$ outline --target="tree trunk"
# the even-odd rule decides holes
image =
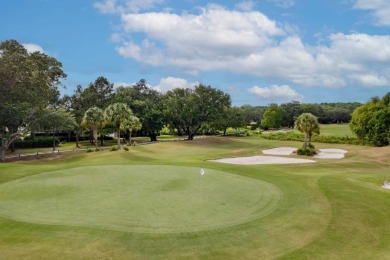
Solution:
[[[126,134],[125,132],[123,139],[124,139],[123,143],[124,141],[124,144],[130,145],[130,130],[128,129],[126,129]]]
[[[196,129],[196,130],[192,132],[189,128],[187,131],[188,131],[188,140],[193,140],[195,135],[196,135],[199,130],[201,127],[201,125],[199,125]]]
[[[304,140],[304,149],[307,149],[308,139],[309,134],[306,132],[305,131]]]
[[[3,147],[0,147],[1,161],[3,161],[4,163],[5,159],[5,150],[7,150]]]
[[[152,131],[150,132],[149,133],[150,141],[152,142],[156,142],[157,140],[157,133],[155,133]]]
[[[15,151],[14,142],[13,142],[9,143],[9,144],[7,148],[10,148],[11,149],[11,153],[14,153]],[[14,133],[14,129],[12,128],[10,128],[10,132],[13,133]]]
[[[226,136],[227,128],[226,126],[224,129],[223,136]]]
[[[94,141],[93,136],[93,131],[91,127],[90,129],[89,136],[89,140],[92,145],[93,143],[93,139]]]
[[[0,155],[1,153],[1,161],[5,161],[5,153],[6,151],[13,142],[22,136],[21,134],[17,133],[15,133],[10,136],[8,140],[6,138],[1,140]]]
[[[53,127],[53,133],[52,137],[53,139],[53,154],[55,150],[55,130]]]
[[[118,127],[117,130],[117,143],[118,149],[121,149],[121,145],[120,134],[120,127]]]
[[[100,137],[100,145],[103,146],[104,146],[104,135],[101,134]]]
[[[79,134],[77,130],[76,133],[76,147],[79,148]]]
[[[95,144],[95,147],[97,150],[98,146],[98,135],[97,130],[98,132],[97,128],[94,128],[93,131],[93,136]]]

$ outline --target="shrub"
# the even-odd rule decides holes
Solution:
[[[119,149],[117,145],[113,145],[110,150],[111,151],[117,151]]]
[[[95,152],[98,152],[102,150],[99,148],[95,148]]]
[[[306,149],[304,148],[303,147],[297,150],[297,154],[300,155],[312,156],[316,154],[317,154],[317,153],[314,146],[311,144],[309,144]]]
[[[92,149],[89,149],[88,148],[87,153],[90,153],[94,151]]]
[[[35,148],[52,147],[53,145],[53,137],[51,136],[40,136],[38,137],[26,137],[22,140],[19,140],[15,141],[14,146],[15,144],[15,148]],[[55,145],[56,146],[60,143],[59,139],[56,137],[54,137]]]
[[[314,134],[312,137],[312,142],[326,143],[343,144],[364,145],[366,145],[368,142],[364,140],[361,140],[355,137],[345,136],[326,136]],[[265,139],[273,140],[286,141],[299,141],[303,142],[304,140],[304,134],[291,132],[288,132],[284,133],[278,133],[264,134],[261,136]]]
[[[235,136],[239,137],[250,136],[250,134],[248,130],[244,129],[243,131],[237,131],[235,134]]]
[[[129,151],[129,148],[125,146],[124,148],[123,146],[124,151]]]

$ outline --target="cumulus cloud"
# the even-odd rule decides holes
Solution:
[[[381,26],[389,26],[390,24],[390,15],[389,17],[390,9],[390,1],[386,0],[355,0],[354,8],[364,10],[368,10],[372,12],[372,15],[375,21],[374,21],[376,25]]]
[[[39,52],[44,53],[44,51],[42,47],[36,44],[30,43],[23,43],[22,45],[25,47],[28,53],[32,53],[37,51]]]
[[[120,13],[122,29],[115,38],[118,42],[117,51],[121,56],[132,59],[144,64],[156,66],[170,66],[195,75],[200,72],[217,71],[226,71],[234,73],[252,75],[263,78],[269,78],[292,82],[296,85],[308,86],[343,87],[353,84],[357,84],[365,86],[384,86],[389,84],[390,76],[388,65],[390,61],[390,36],[383,35],[353,34],[338,33],[329,35],[327,40],[318,45],[306,45],[299,36],[281,26],[275,21],[270,19],[262,13],[257,11],[246,11],[230,10],[221,6],[211,4],[199,9],[199,13],[184,13],[180,14],[164,12]],[[144,38],[131,37],[135,34]]]
[[[286,85],[276,86],[278,85],[271,85],[273,86],[265,87],[261,87],[255,86],[251,88],[247,91],[254,94],[258,97],[263,100],[274,101],[280,101],[280,102],[296,100],[297,101],[303,101],[304,97],[288,86]]]
[[[157,86],[153,87],[158,91],[164,93],[173,89],[178,88],[194,88],[194,86],[200,84],[197,82],[189,82],[186,80],[181,78],[171,77],[165,77],[167,78],[162,78]]]
[[[169,13],[154,13],[130,14],[122,15],[123,29],[128,34],[141,32],[147,35],[148,45],[144,41],[139,43],[131,42],[125,42],[117,50],[123,56],[132,58],[147,63],[152,60],[152,65],[170,65],[179,66],[187,71],[202,70],[226,69],[227,61],[232,62],[238,58],[246,57],[260,48],[266,47],[273,41],[273,37],[283,35],[283,29],[277,26],[276,22],[269,19],[260,12],[247,12],[231,11],[216,5],[209,5],[202,9],[200,14],[190,14],[186,13],[181,15]],[[151,44],[157,48],[150,52]],[[153,54],[159,56],[153,58]]]

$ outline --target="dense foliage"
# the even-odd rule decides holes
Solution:
[[[53,143],[56,145],[57,145],[61,142],[60,141],[57,137],[47,136],[39,136],[35,137],[26,137],[22,140],[16,140],[15,143],[15,148],[37,148],[48,147],[52,147]]]
[[[145,79],[141,79],[140,81],[130,87],[121,87],[117,89],[115,97],[116,102],[121,102],[127,104],[131,109],[136,117],[138,117],[142,126],[140,130],[141,134],[149,136],[151,141],[157,141],[157,137],[160,131],[164,125],[164,118],[163,111],[162,94],[148,86]]]
[[[59,99],[59,92],[57,88],[66,75],[62,70],[62,64],[54,58],[39,52],[30,53],[15,40],[0,42],[0,123],[1,157],[4,158],[4,152],[16,140],[31,131],[49,132],[54,136],[60,131],[72,131],[78,144],[79,137],[89,130],[91,140],[97,145],[97,138],[100,133],[101,146],[105,137],[116,130],[117,136],[123,135],[129,142],[131,134],[149,136],[151,141],[156,141],[163,128],[179,135],[187,135],[190,141],[199,133],[225,133],[229,127],[238,129],[249,125],[253,130],[260,126],[264,129],[292,128],[298,117],[303,113],[310,113],[318,118],[318,123],[334,123],[349,122],[353,111],[361,104],[357,103],[338,103],[304,104],[294,101],[280,105],[258,106],[244,105],[240,107],[232,107],[230,96],[222,91],[202,84],[186,89],[174,88],[166,93],[162,93],[151,87],[142,79],[133,85],[117,87],[106,78],[101,76],[84,88],[79,85],[73,94]],[[376,99],[355,111],[351,126],[360,138],[376,145],[385,145],[389,143],[389,94],[382,99]],[[120,123],[111,121],[107,111],[113,112],[114,103],[121,103],[127,112],[123,116]],[[102,113],[105,109],[106,113],[105,122]]]
[[[37,111],[45,109],[48,105],[53,103],[58,99],[59,93],[57,87],[60,83],[61,79],[67,76],[62,70],[62,64],[54,58],[40,52],[29,53],[23,46],[14,40],[8,40],[0,43],[0,137],[1,145],[0,149],[1,159],[4,160],[5,150],[17,139],[25,135],[29,125],[32,121],[37,120],[35,116]]]
[[[166,93],[164,100],[164,113],[169,124],[188,136],[188,140],[192,140],[204,124],[218,122],[224,117],[226,108],[230,107],[231,103],[230,96],[222,91],[215,89],[210,86],[200,84],[194,88],[196,89],[175,89]]]
[[[351,116],[354,110],[362,104],[356,102],[348,103],[338,103],[302,104],[297,101],[291,101],[291,102],[280,104],[279,106],[275,104],[271,104],[267,107],[246,105],[239,107],[242,111],[246,125],[261,126],[263,129],[284,127],[293,128],[295,120],[303,113],[310,113],[317,117],[320,124],[348,123],[351,119]]]
[[[390,91],[382,99],[375,97],[369,102],[363,105],[356,109],[352,115],[352,119],[350,123],[351,130],[361,139],[366,141],[376,146],[382,146],[389,145],[390,139]]]
[[[276,104],[271,104],[265,111],[262,118],[261,122],[261,126],[263,129],[280,128],[282,124],[284,114],[282,108]]]
[[[314,134],[312,136],[312,142],[324,143],[343,144],[363,145],[366,144],[364,141],[359,139],[355,137],[347,136],[330,136]],[[298,141],[303,142],[304,140],[304,134],[302,133],[298,133],[291,131],[287,131],[289,132],[283,132],[264,134],[263,133],[262,138],[271,140],[286,141]]]

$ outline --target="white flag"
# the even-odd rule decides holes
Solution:
[[[205,172],[203,168],[200,169],[200,174],[203,175],[205,174]]]

